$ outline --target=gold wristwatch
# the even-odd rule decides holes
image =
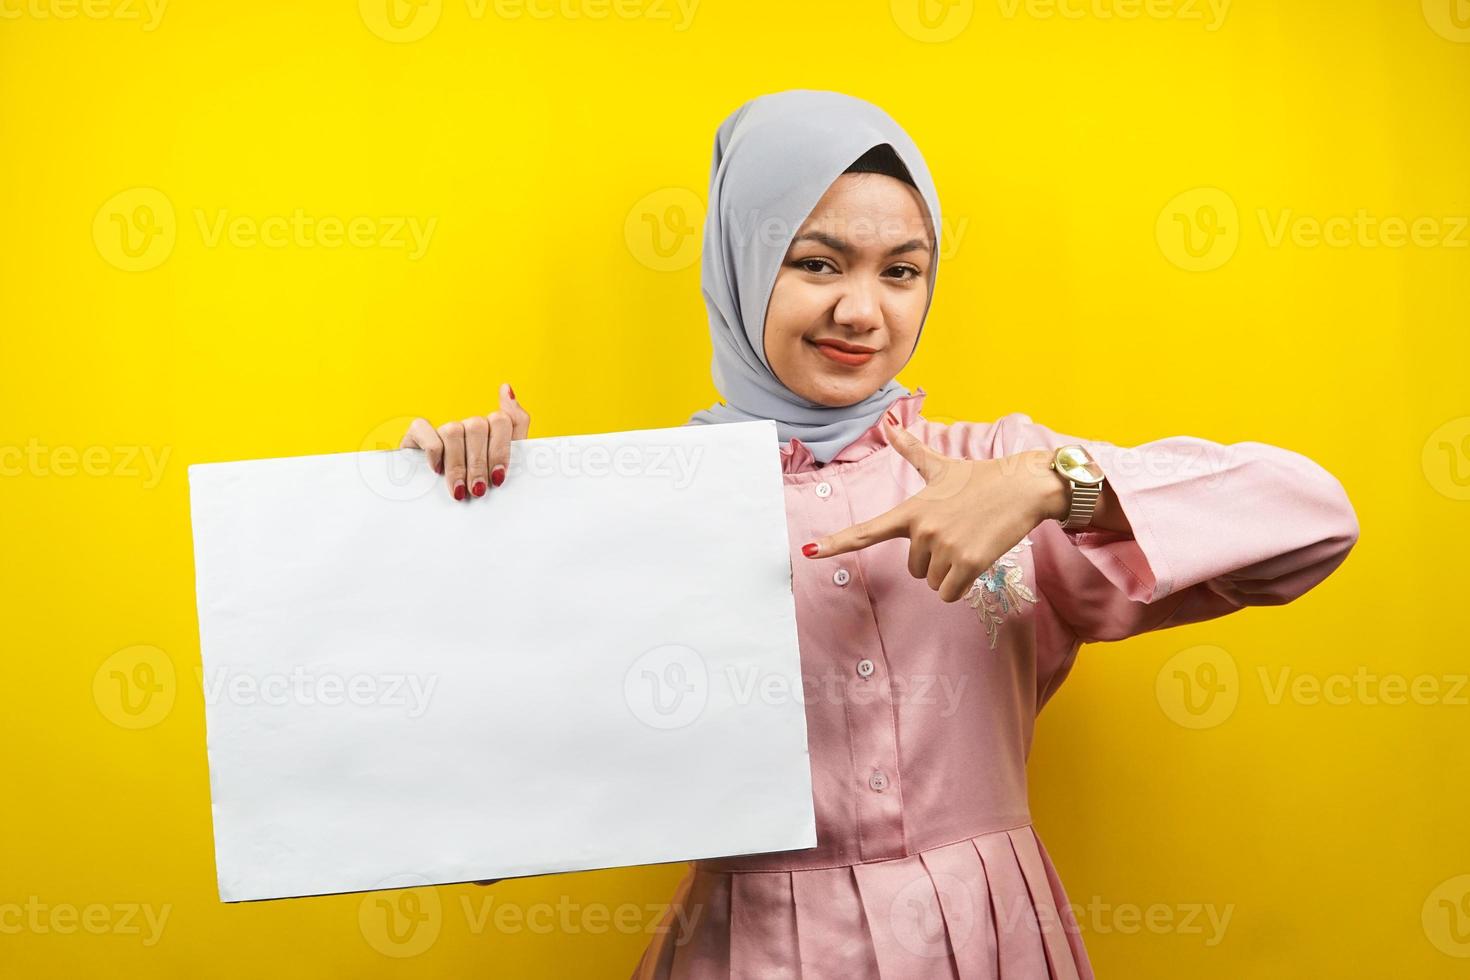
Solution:
[[[1099,464],[1083,446],[1075,444],[1058,447],[1050,466],[1070,488],[1070,501],[1069,512],[1065,520],[1060,522],[1063,529],[1071,531],[1083,530],[1090,525],[1099,499],[1103,491],[1104,475]]]

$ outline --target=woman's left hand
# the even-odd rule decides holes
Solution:
[[[963,598],[979,575],[1045,519],[1058,517],[1066,511],[1066,489],[1060,477],[1048,467],[1054,454],[1046,449],[1030,450],[999,459],[971,460],[948,457],[936,451],[885,417],[884,430],[895,449],[919,471],[927,486],[888,512],[807,544],[802,551],[809,558],[825,558],[857,550],[897,537],[910,539],[908,567],[913,577],[925,579],[945,603]]]

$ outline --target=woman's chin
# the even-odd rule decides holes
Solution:
[[[870,373],[864,371],[861,376],[848,371],[839,376],[828,372],[822,376],[810,379],[807,390],[799,393],[809,400],[828,407],[843,407],[859,403],[881,388],[889,379],[866,376]]]

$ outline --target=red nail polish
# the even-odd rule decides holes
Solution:
[[[895,426],[899,426],[900,424],[899,419],[890,411],[885,411],[885,416],[890,423]]]
[[[802,546],[802,554],[809,558],[815,556],[818,550],[818,545],[815,543],[808,543]]]
[[[514,388],[507,383],[507,392],[510,398],[513,400],[515,399],[515,395],[513,389]]]
[[[472,490],[473,496],[480,497],[485,494],[487,488],[485,482],[477,480],[473,486]]]
[[[465,486],[462,482],[456,484],[453,491],[455,499],[461,501],[465,499],[466,495],[466,490]]]
[[[505,468],[502,466],[496,466],[491,473],[491,481],[494,486],[498,487],[503,484],[505,477]]]

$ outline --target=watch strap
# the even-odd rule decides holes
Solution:
[[[1059,522],[1062,529],[1070,531],[1080,531],[1090,526],[1099,500],[1102,494],[1105,477],[1100,479],[1095,483],[1080,483],[1067,476],[1058,466],[1058,462],[1065,450],[1073,448],[1083,448],[1079,446],[1065,446],[1058,449],[1051,462],[1049,468],[1070,487],[1068,514]]]
[[[1072,480],[1068,479],[1071,490],[1069,513],[1060,526],[1065,530],[1082,530],[1090,525],[1102,490],[1102,484],[1080,484]]]

